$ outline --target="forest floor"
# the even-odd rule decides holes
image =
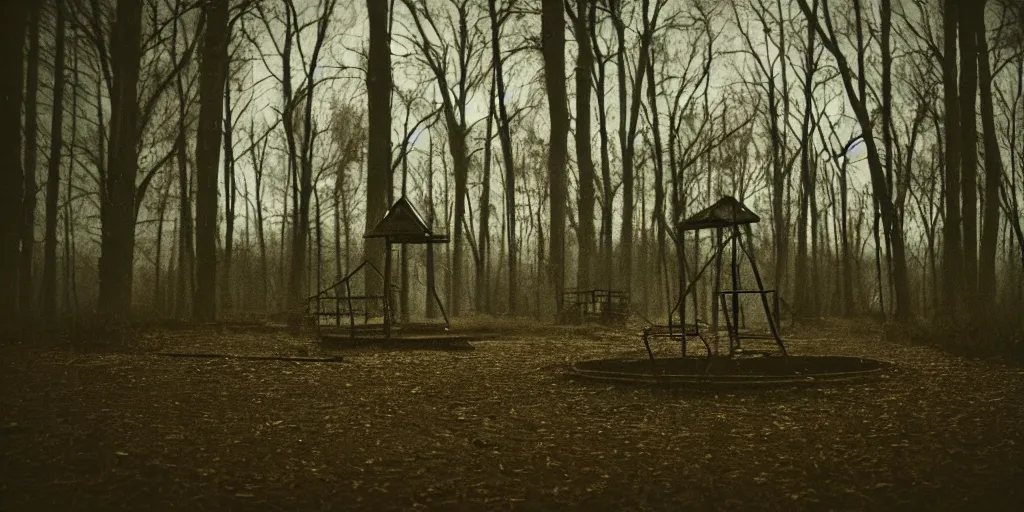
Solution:
[[[0,349],[0,510],[489,510],[493,509],[696,510],[1024,510],[1024,373],[1019,368],[956,356],[923,346],[880,340],[879,330],[861,324],[830,322],[789,333],[791,353],[860,355],[895,363],[881,379],[845,386],[723,392],[679,391],[590,383],[569,378],[570,362],[592,358],[644,356],[637,330],[534,328],[459,351],[364,348],[341,350],[342,362],[166,357],[155,351],[316,357],[326,353],[317,343],[275,331],[241,332],[205,329],[151,331],[131,350],[86,352],[64,348],[7,345]]]

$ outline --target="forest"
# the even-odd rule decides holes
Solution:
[[[726,194],[764,214],[756,245],[761,264],[794,318],[871,315],[898,322],[940,317],[962,321],[1021,308],[1024,288],[1021,203],[1024,198],[1021,8],[1017,2],[863,1],[607,1],[555,2],[476,0],[362,2],[340,1],[39,0],[9,3],[3,144],[3,257],[5,322],[54,324],[87,317],[213,319],[250,314],[287,314],[363,260],[383,262],[383,247],[362,239],[397,197],[408,197],[438,231],[451,233],[435,271],[427,272],[421,247],[401,250],[401,309],[426,314],[425,286],[437,284],[452,314],[528,314],[548,319],[561,305],[561,290],[601,287],[633,292],[635,307],[649,317],[663,315],[677,293],[675,223]],[[709,240],[697,240],[689,252],[696,263]]]
[[[1019,0],[0,0],[0,510],[409,510],[414,509],[1013,510],[1024,506],[1024,372],[1024,4]],[[744,350],[739,340],[766,322],[771,350]],[[723,204],[737,205],[697,232],[686,227]],[[418,232],[385,232],[401,220]]]

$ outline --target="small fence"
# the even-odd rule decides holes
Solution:
[[[612,325],[624,325],[627,319],[630,309],[630,296],[628,292],[616,290],[598,289],[585,290],[569,289],[563,292],[562,299],[562,311],[558,321],[563,324],[575,324],[587,322],[594,322]]]

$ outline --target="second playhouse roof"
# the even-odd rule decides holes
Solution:
[[[434,235],[422,217],[407,199],[403,196],[394,203],[383,218],[366,234],[363,238],[385,238],[398,243],[443,243],[448,241],[447,235]]]
[[[730,227],[760,222],[760,217],[732,196],[723,196],[717,202],[681,221],[677,225],[677,230],[681,232],[701,229]]]

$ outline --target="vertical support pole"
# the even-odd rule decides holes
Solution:
[[[735,292],[739,291],[739,268],[737,256],[739,233],[738,226],[733,226],[732,230],[731,255],[731,280],[733,293],[731,298],[732,306],[731,316],[732,315],[731,329],[735,330],[734,345],[731,350],[740,349],[739,334],[739,294]],[[731,335],[730,340],[734,339]]]
[[[348,309],[349,321],[350,331],[349,329],[350,339],[354,337],[355,328],[354,317],[354,312],[353,308],[352,297],[349,278],[347,277],[345,281],[347,304]]]
[[[714,282],[711,298],[710,296],[712,311],[712,329],[714,336],[715,352],[718,353],[720,349],[719,322],[720,310],[718,296],[721,289],[722,253],[723,249],[722,232],[722,228],[716,228],[715,233],[714,259],[715,263]],[[723,307],[720,312],[725,312]]]
[[[764,291],[765,289],[757,266],[756,259],[751,251],[746,246],[742,246],[744,253],[748,259],[759,290],[762,304],[766,317],[768,317],[768,321],[771,332],[785,359],[788,365],[788,354],[780,336],[776,321],[769,312],[769,306],[767,298]],[[776,298],[779,292],[776,289]]]
[[[676,306],[677,309],[678,307],[682,333],[681,340],[681,348],[683,357],[686,357],[686,323],[685,319],[686,315],[686,285],[687,279],[685,259],[685,232],[678,232],[677,258],[679,265],[679,270],[678,274],[679,278],[679,295]],[[673,313],[670,313],[669,317],[671,330]],[[697,320],[695,314],[694,319],[695,325]]]
[[[390,291],[390,280],[392,261],[392,246],[390,238],[385,238],[385,269],[383,279],[384,283],[383,290],[383,320],[385,340],[389,340],[391,332]]]

